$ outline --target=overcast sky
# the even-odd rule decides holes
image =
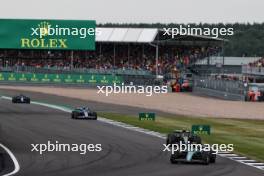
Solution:
[[[175,23],[206,22],[212,23],[225,22],[264,22],[264,0],[1,0],[0,13],[0,18],[18,18],[67,19],[91,19],[95,20],[99,23],[113,22],[118,23],[152,23],[157,22],[164,23],[177,22]]]

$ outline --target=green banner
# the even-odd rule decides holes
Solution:
[[[7,49],[49,49],[64,50],[95,50],[96,21],[78,20],[36,20],[14,19],[0,19],[0,48]]]
[[[141,121],[146,120],[150,120],[155,121],[155,113],[139,113],[139,120]]]
[[[19,82],[40,83],[55,83],[78,84],[92,84],[97,85],[101,84],[108,85],[116,83],[117,84],[121,84],[123,81],[122,77],[118,76],[107,75],[85,74],[42,74],[26,73],[0,72],[0,83],[1,81],[10,82]]]
[[[203,134],[210,135],[211,133],[211,129],[209,125],[192,125],[192,133],[195,134],[199,135]]]

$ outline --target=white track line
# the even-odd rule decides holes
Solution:
[[[242,160],[243,159],[248,159],[245,157],[237,156],[239,157],[229,157],[232,159]]]
[[[248,163],[246,164],[257,166],[264,166],[264,164],[262,163]]]
[[[219,154],[220,156],[229,157],[238,157],[238,155],[237,154],[233,154],[229,153],[230,154],[225,153],[227,154]]]
[[[2,176],[10,176],[16,174],[20,169],[20,165],[19,165],[18,161],[14,155],[11,151],[12,150],[10,150],[2,144],[0,142],[0,147],[1,147],[8,153],[14,164],[15,169],[11,172],[4,175]],[[11,100],[11,97],[0,97],[6,99]]]
[[[260,170],[264,170],[264,163],[258,163],[254,160],[250,160],[248,159],[249,160],[244,159],[246,160],[242,159],[242,160],[238,158],[239,159],[235,159],[232,157],[225,157],[232,160],[246,165],[249,166],[256,168]]]
[[[19,163],[18,162],[16,158],[12,152],[6,147],[2,144],[0,144],[0,148],[1,147],[8,153],[14,164],[14,168],[16,168],[11,172],[7,174],[3,175],[4,176],[10,176],[17,173],[20,169]]]
[[[264,166],[256,166],[256,168],[263,170],[264,170]]]
[[[250,163],[255,162],[255,160],[238,160],[239,162]]]
[[[223,151],[219,151],[218,154],[230,154],[230,152]]]

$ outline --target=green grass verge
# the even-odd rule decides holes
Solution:
[[[190,117],[178,116],[156,117],[156,121],[139,121],[137,117],[128,115],[117,114],[113,113],[99,113],[100,116],[106,118],[143,128],[162,133],[167,133],[171,132],[176,129],[191,129],[192,124],[206,124],[211,126],[211,136],[205,135],[202,136],[204,143],[215,144],[234,144],[234,148],[236,153],[241,154],[247,156],[252,159],[259,161],[264,162],[264,121],[258,120],[251,120],[231,119],[209,118]]]

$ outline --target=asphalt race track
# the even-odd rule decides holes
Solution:
[[[244,165],[238,163],[225,158],[218,157],[216,163],[207,166],[198,164],[186,164],[172,165],[169,161],[169,155],[161,151],[164,141],[158,138],[107,124],[98,121],[80,120],[71,120],[70,114],[55,110],[31,104],[30,105],[14,104],[7,100],[0,99],[0,121],[1,129],[0,142],[11,150],[18,160],[20,167],[20,171],[15,175],[32,176],[114,176],[262,176],[263,172],[254,168]],[[51,152],[41,155],[36,152],[31,152],[31,144],[42,143],[46,144],[48,140],[71,144],[75,143],[79,144],[83,143],[90,144],[94,144],[98,143],[102,144],[103,151],[99,152],[89,152],[85,155],[81,155],[77,152]],[[47,96],[40,94],[47,101]],[[63,97],[58,97],[61,101],[63,104]],[[64,102],[70,101],[65,98]],[[57,99],[54,95],[52,99]]]

